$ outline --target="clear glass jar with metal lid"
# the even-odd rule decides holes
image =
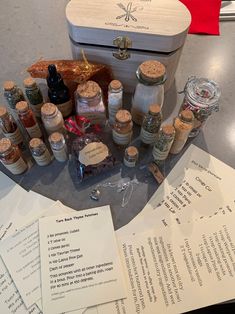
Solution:
[[[158,104],[154,104],[149,107],[149,111],[147,115],[145,116],[142,124],[140,136],[141,140],[144,144],[154,144],[156,141],[158,132],[159,132],[162,121],[162,117],[161,108]]]
[[[109,121],[110,125],[113,125],[115,120],[115,116],[117,112],[117,111],[121,109],[123,104],[123,88],[122,83],[118,80],[112,80],[109,85],[108,94],[108,103]]]
[[[166,80],[166,70],[165,66],[161,63],[155,60],[150,60],[142,63],[137,70],[136,75],[138,80],[132,100],[132,107],[131,111],[133,119],[133,121],[139,125],[141,125],[145,114],[147,114],[150,105],[155,103],[160,105],[162,107],[164,100],[164,84]]]
[[[24,101],[25,99],[23,92],[13,81],[5,81],[3,85],[4,93],[4,97],[6,98],[8,105],[9,109],[10,109],[13,116],[17,121],[18,117],[18,116],[15,108],[17,103],[21,101]]]
[[[39,166],[44,166],[48,165],[51,161],[52,159],[50,154],[44,142],[39,138],[34,138],[30,140],[29,145],[30,150],[33,157],[36,162]]]
[[[195,137],[199,132],[205,123],[208,117],[215,111],[215,112],[219,110],[219,101],[221,94],[221,92],[217,83],[211,80],[204,78],[190,77],[187,82],[185,86],[184,91],[185,96],[183,102],[181,106],[180,111],[188,109],[192,111],[195,117],[194,122],[194,127],[190,133],[189,137]]]
[[[41,115],[44,126],[48,134],[49,135],[53,133],[54,132],[66,133],[66,131],[64,127],[64,121],[63,117],[61,113],[55,105],[51,103],[46,103],[42,106],[41,111]]]
[[[68,157],[68,152],[66,143],[63,134],[58,132],[53,132],[49,137],[49,142],[54,156],[56,160],[60,162],[63,162],[67,161]]]
[[[116,144],[120,146],[124,146],[128,145],[131,141],[132,135],[133,134],[132,127],[133,129],[132,117],[129,111],[125,110],[119,110],[116,115],[115,118],[115,122],[113,126],[112,132],[113,140]]]
[[[41,108],[43,104],[43,97],[41,91],[37,85],[36,81],[33,78],[29,77],[25,79],[24,80],[25,92],[32,109],[37,117],[40,117],[41,115]]]

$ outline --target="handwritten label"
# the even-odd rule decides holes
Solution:
[[[108,147],[104,144],[100,142],[95,142],[91,143],[86,146],[80,152],[79,157],[79,161],[86,166],[90,165],[94,165],[99,163],[103,161],[108,155],[109,154]]]

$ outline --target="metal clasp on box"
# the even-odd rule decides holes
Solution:
[[[117,46],[119,48],[118,52],[114,52],[113,55],[116,58],[120,60],[125,60],[129,58],[130,58],[130,52],[126,50],[132,46],[132,42],[128,37],[124,36],[125,37],[119,36],[113,40],[113,44]]]

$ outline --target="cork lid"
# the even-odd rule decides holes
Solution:
[[[29,77],[25,79],[24,80],[23,82],[25,87],[31,87],[36,85],[36,81],[31,77]]]
[[[115,90],[120,90],[118,89],[122,88],[122,83],[118,80],[112,80],[110,83],[110,88],[111,88]]]
[[[29,106],[27,102],[25,101],[21,101],[17,103],[16,106],[16,110],[20,112],[23,112],[28,110]]]
[[[99,86],[96,82],[92,81],[88,81],[84,83],[78,85],[77,90],[76,90],[80,97],[89,98],[95,97],[100,91],[101,90]]]
[[[0,140],[0,153],[4,153],[11,148],[12,143],[11,143],[10,139],[6,138],[4,138]]]
[[[139,68],[140,74],[142,78],[153,82],[158,82],[162,80],[166,72],[166,69],[164,65],[158,61],[154,60],[149,60],[144,62],[139,66]]]
[[[188,122],[192,122],[194,118],[194,115],[192,111],[188,109],[189,110],[183,110],[180,114],[180,118],[184,121]]]
[[[3,118],[7,116],[8,114],[6,107],[2,106],[0,106],[0,118]]]
[[[41,108],[41,114],[45,116],[49,116],[53,115],[56,111],[57,107],[52,103],[45,103]]]
[[[15,87],[15,83],[12,81],[5,81],[3,85],[3,87],[5,91],[9,91],[13,89]]]
[[[55,132],[51,134],[49,138],[49,140],[53,143],[57,143],[63,141],[64,137],[62,136],[64,135],[58,132]]]
[[[162,126],[162,130],[165,135],[171,135],[175,133],[175,129],[174,129],[173,125],[168,125],[170,124]]]
[[[150,104],[149,111],[152,115],[156,115],[161,112],[161,106],[157,104],[152,104],[151,106]]]
[[[138,153],[138,149],[134,146],[129,146],[126,150],[127,154],[131,157],[133,157],[137,155]]]
[[[34,149],[39,147],[43,142],[41,139],[37,138],[34,138],[30,140],[29,144],[30,148],[33,148]]]
[[[115,117],[118,122],[122,123],[126,123],[131,121],[132,119],[132,117],[129,111],[125,110],[120,110],[117,112]]]

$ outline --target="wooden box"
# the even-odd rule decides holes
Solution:
[[[153,59],[160,61],[166,66],[167,72],[167,80],[165,84],[165,90],[169,89],[174,79],[175,73],[186,37],[191,20],[190,14],[186,7],[178,0],[135,0],[131,1],[125,0],[116,1],[112,0],[71,0],[66,7],[66,15],[71,43],[72,51],[74,59],[81,59],[81,49],[84,49],[85,54],[89,61],[111,65],[115,78],[121,80],[124,86],[125,91],[132,91],[136,84],[136,78],[135,73],[138,67],[143,61]]]

